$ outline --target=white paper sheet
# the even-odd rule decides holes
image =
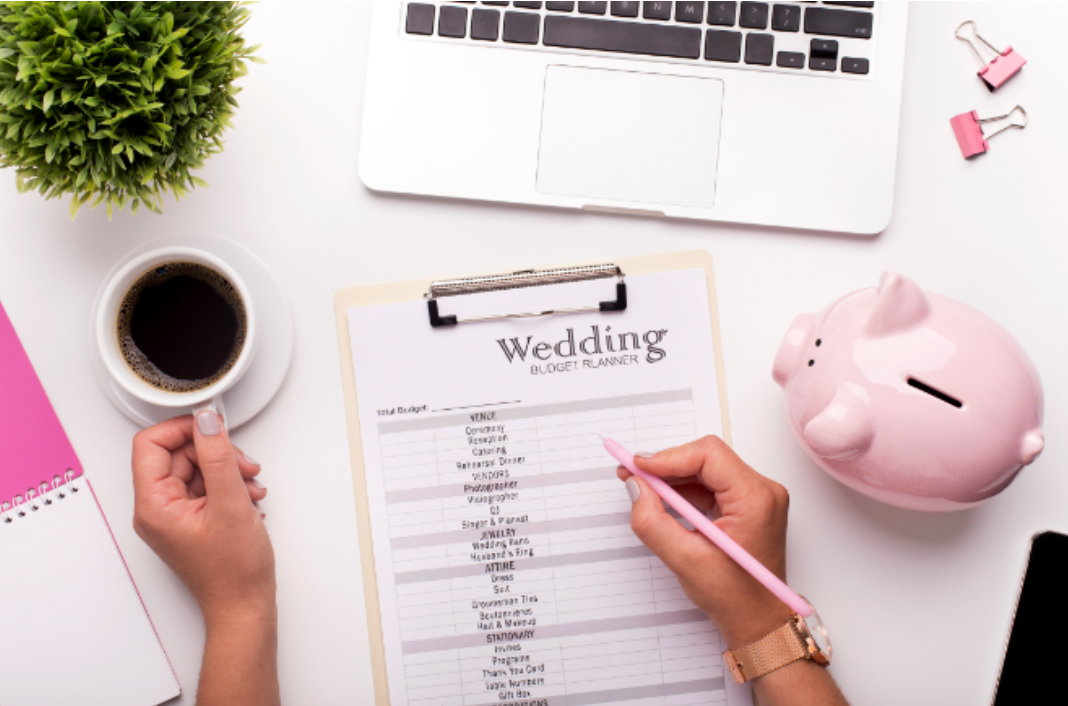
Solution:
[[[598,435],[611,436],[634,450],[654,451],[722,430],[705,272],[696,270],[628,277],[629,306],[626,312],[581,314],[431,328],[422,301],[354,308],[348,311],[391,702],[395,706],[477,706],[483,704],[677,706],[723,702],[736,706],[752,704],[749,689],[737,687],[721,663],[722,642],[706,617],[688,601],[671,572],[636,539],[629,527],[630,502]],[[441,300],[442,313],[479,314],[542,310],[552,305],[577,306],[614,298],[613,282],[598,281]]]
[[[180,695],[179,686],[86,478],[78,478],[0,516],[0,681],[0,705],[27,706],[74,704],[89,706],[153,706]]]

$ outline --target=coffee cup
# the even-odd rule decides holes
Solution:
[[[255,354],[257,342],[257,329],[254,303],[245,282],[225,261],[205,251],[187,247],[167,247],[154,250],[137,257],[119,269],[104,286],[94,323],[99,354],[110,377],[129,394],[149,404],[178,409],[190,409],[194,414],[209,408],[224,417],[223,394],[234,386],[249,369]],[[243,341],[228,360],[225,367],[199,384],[181,385],[162,384],[152,375],[146,375],[142,368],[131,361],[129,342],[121,340],[122,316],[127,317],[132,288],[145,281],[146,276],[176,266],[195,269],[202,267],[228,284],[227,293],[243,311]],[[196,317],[196,310],[186,315]],[[135,371],[135,366],[142,370],[141,374]]]

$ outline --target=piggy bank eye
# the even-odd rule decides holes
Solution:
[[[820,347],[822,343],[822,339],[817,339],[815,342],[815,346],[818,347]]]

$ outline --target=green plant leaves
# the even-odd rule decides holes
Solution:
[[[246,73],[246,61],[262,62],[239,34],[250,14],[242,2],[21,2],[0,0],[0,167],[14,167],[19,192],[36,191],[48,199],[69,194],[71,218],[86,202],[95,207],[106,202],[109,218],[114,207],[160,211],[162,194],[170,190],[178,198],[207,183],[189,173],[222,148],[222,136],[237,106],[233,81]]]

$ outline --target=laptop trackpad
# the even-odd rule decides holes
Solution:
[[[721,80],[550,65],[546,75],[536,190],[542,193],[618,201],[710,208],[714,202],[724,85]]]

